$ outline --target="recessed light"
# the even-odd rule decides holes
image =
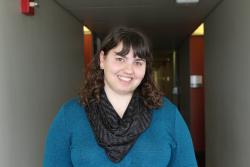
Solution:
[[[198,0],[176,0],[176,3],[179,4],[190,4],[197,3],[200,1]]]

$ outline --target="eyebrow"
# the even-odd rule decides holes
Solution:
[[[135,61],[147,61],[145,59],[141,58],[136,58]]]
[[[137,56],[133,56],[138,58],[135,58],[135,61],[144,61],[145,63],[146,59],[141,58]],[[113,52],[117,55],[114,56],[120,56],[126,58],[127,58],[126,55],[124,55],[118,54],[121,52]]]
[[[122,55],[121,52],[115,52],[114,50],[114,52],[116,56],[126,57],[126,55]]]

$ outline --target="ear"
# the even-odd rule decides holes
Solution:
[[[105,52],[101,51],[99,57],[100,65],[100,69],[104,69],[104,64],[105,58],[104,53]]]

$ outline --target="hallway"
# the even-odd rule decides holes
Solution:
[[[157,62],[154,67],[164,76],[159,81],[168,97],[179,107],[191,130],[197,151],[201,158],[205,159],[206,167],[248,167],[250,163],[249,155],[250,151],[249,141],[250,135],[248,118],[250,114],[250,91],[248,87],[250,83],[250,78],[248,73],[250,65],[250,58],[248,49],[250,40],[249,1],[245,0],[234,1],[204,0],[194,5],[180,5],[171,0],[166,1],[158,0],[153,2],[148,0],[126,1],[115,1],[105,0],[101,1],[81,0],[68,1],[64,0],[47,0],[39,1],[39,7],[35,9],[34,17],[23,15],[20,11],[20,5],[18,1],[12,1],[2,0],[0,7],[0,105],[0,131],[1,135],[0,142],[0,166],[11,167],[17,166],[26,167],[41,166],[43,154],[44,141],[49,125],[63,102],[77,95],[82,75],[82,69],[84,65],[83,48],[84,44],[82,28],[83,24],[87,26],[93,31],[94,53],[100,39],[115,25],[126,25],[140,29],[148,35],[153,47]],[[191,35],[201,22],[205,23],[204,48],[204,70],[202,74],[193,73],[192,68]],[[190,77],[194,74],[204,76],[204,109],[203,114],[192,109],[192,90],[190,86]],[[203,115],[204,127],[197,127],[197,116]],[[199,138],[201,130],[205,133],[205,138]],[[169,92],[177,87],[178,93]],[[164,66],[169,69],[164,71]],[[167,87],[164,82],[171,86]],[[171,73],[166,73],[172,69]],[[198,122],[202,120],[198,118]]]

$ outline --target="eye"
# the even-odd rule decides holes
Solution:
[[[135,62],[136,66],[142,66],[144,63],[144,61],[137,61]]]
[[[116,57],[115,60],[118,62],[124,62],[124,58],[120,57]]]

